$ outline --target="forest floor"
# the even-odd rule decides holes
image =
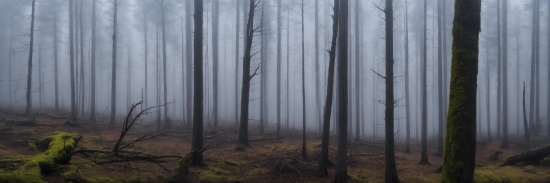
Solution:
[[[204,153],[206,167],[191,167],[186,179],[190,182],[332,182],[334,178],[334,167],[329,167],[329,177],[321,178],[316,176],[318,159],[321,145],[319,134],[307,133],[307,158],[301,158],[301,131],[282,132],[284,137],[275,140],[274,129],[269,128],[262,135],[252,129],[249,136],[251,148],[245,148],[245,151],[237,150],[237,132],[228,128],[220,128],[214,132],[205,127],[205,145],[207,149]],[[114,145],[120,134],[121,127],[111,127],[106,124],[91,124],[81,121],[76,124],[66,124],[67,118],[43,113],[35,114],[35,125],[1,124],[8,119],[19,121],[31,120],[28,117],[11,113],[0,112],[0,161],[14,157],[37,155],[44,152],[34,147],[29,146],[29,140],[41,139],[62,131],[83,136],[75,149],[112,150]],[[178,168],[178,159],[158,164],[145,161],[133,161],[97,164],[84,154],[73,154],[69,165],[61,165],[52,172],[41,177],[45,182],[166,182],[176,175]],[[497,166],[506,158],[520,152],[527,148],[525,143],[520,139],[511,136],[510,148],[502,149],[499,142],[477,141],[475,182],[550,182],[550,167],[522,164],[504,167]],[[350,144],[348,170],[352,182],[384,182],[384,157],[383,143],[371,139],[362,141],[352,140]],[[442,164],[442,157],[434,154],[437,150],[435,140],[428,147],[430,165],[418,165],[421,147],[415,140],[411,141],[411,154],[403,153],[404,146],[403,139],[399,139],[395,151],[398,175],[401,182],[438,182],[441,174],[437,172]],[[191,131],[182,130],[175,133],[171,133],[132,145],[126,151],[142,152],[158,156],[172,155],[183,156],[190,152],[191,140]],[[143,135],[147,129],[156,129],[144,124],[140,124],[130,131],[122,142],[128,142]],[[329,158],[332,162],[336,162],[336,136],[331,136]],[[498,161],[489,161],[488,157],[497,151],[503,151]],[[541,146],[547,144],[541,139],[534,139],[531,147]],[[13,171],[15,167],[0,167],[6,171]],[[73,170],[72,174],[66,173]]]

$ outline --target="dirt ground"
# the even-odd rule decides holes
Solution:
[[[251,129],[249,138],[251,147],[241,151],[236,149],[237,132],[230,128],[220,128],[214,132],[205,126],[205,145],[207,149],[204,153],[206,167],[191,167],[186,179],[190,182],[332,182],[334,178],[334,167],[329,167],[329,177],[320,178],[316,176],[318,158],[321,144],[319,134],[313,133],[307,134],[307,158],[301,158],[301,131],[283,131],[283,138],[275,139],[274,129],[269,128],[262,135]],[[106,124],[98,123],[93,124],[83,121],[70,125],[66,123],[65,115],[43,111],[35,114],[36,126],[10,125],[10,129],[0,130],[0,160],[8,157],[31,156],[44,152],[29,147],[28,140],[44,138],[60,131],[83,135],[78,144],[77,149],[112,150],[121,130],[120,124],[111,127]],[[521,139],[511,136],[510,148],[502,149],[499,142],[478,141],[476,157],[476,182],[550,182],[550,168],[536,165],[519,164],[507,167],[497,167],[505,158],[520,152],[529,147]],[[77,174],[85,178],[86,182],[103,182],[108,179],[117,182],[166,182],[176,175],[178,167],[178,159],[159,164],[143,161],[137,161],[97,164],[82,154],[74,154],[68,166],[76,167]],[[361,141],[352,141],[350,144],[348,169],[351,182],[384,182],[384,152],[382,142],[366,138]],[[413,138],[411,142],[411,154],[403,154],[404,144],[400,138],[396,145],[396,161],[399,178],[402,182],[438,182],[440,175],[437,171],[442,166],[442,157],[434,154],[437,150],[435,141],[430,138],[429,155],[430,165],[419,165],[420,147]],[[176,133],[172,133],[130,146],[125,150],[147,153],[157,156],[166,156],[170,155],[183,156],[190,152],[191,134],[190,130],[181,130]],[[141,122],[124,138],[123,142],[128,142],[141,136],[148,131],[156,129],[154,125]],[[71,182],[65,176],[66,168],[59,167],[55,172],[41,177],[47,182]],[[0,119],[31,120],[27,116],[4,112],[0,112]],[[336,145],[336,136],[332,135],[330,143],[329,158],[335,163]],[[503,151],[498,161],[488,161],[488,157],[497,151]],[[543,139],[535,139],[530,147],[546,145]]]

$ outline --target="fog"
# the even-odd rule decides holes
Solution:
[[[283,129],[302,129],[302,116],[307,115],[307,131],[319,132],[326,94],[328,55],[332,33],[332,0],[319,0],[318,26],[315,22],[315,0],[305,0],[303,22],[301,21],[300,2],[292,0],[281,0],[281,94],[277,99],[277,0],[264,0],[256,11],[255,26],[260,27],[253,40],[252,54],[251,73],[259,66],[259,75],[251,80],[249,108],[250,131],[258,131],[261,119],[261,100],[265,100],[265,120],[268,128],[275,126],[277,121],[277,103],[281,104],[281,123]],[[190,101],[192,76],[189,72],[192,46],[185,36],[193,36],[192,20],[192,0],[164,0],[164,8],[159,0],[117,0],[118,13],[116,24],[116,119],[119,124],[126,115],[131,104],[144,100],[144,107],[167,105],[153,109],[161,111],[149,113],[140,123],[171,120],[173,126],[184,126],[191,118]],[[499,133],[500,121],[507,117],[509,135],[523,135],[521,99],[522,85],[526,84],[526,108],[528,119],[536,119],[536,129],[544,129],[548,123],[549,99],[550,38],[548,1],[541,1],[539,30],[533,39],[533,1],[509,0],[507,36],[507,53],[499,57],[496,0],[482,0],[478,74],[478,139],[485,139],[490,131],[494,139]],[[70,33],[69,1],[55,0],[36,1],[33,44],[31,88],[27,88],[27,72],[30,46],[29,42],[32,7],[31,0],[0,0],[0,108],[23,111],[27,107],[26,92],[31,91],[31,111],[56,111],[61,114],[69,114],[71,110]],[[419,140],[421,115],[420,74],[427,71],[428,136],[430,140],[436,139],[439,113],[445,113],[447,107],[439,108],[438,86],[443,86],[443,95],[448,96],[451,61],[453,2],[445,1],[443,20],[437,21],[437,1],[428,0],[426,38],[422,34],[424,22],[422,1],[411,1],[395,0],[394,5],[394,30],[395,120],[395,138],[403,141],[406,133],[405,126],[407,118],[411,120],[411,137]],[[378,75],[385,75],[385,32],[384,15],[376,6],[384,4],[383,0],[350,1],[349,22],[349,117],[351,133],[355,133],[355,122],[361,123],[360,136],[381,140],[384,134],[385,80]],[[245,25],[248,15],[245,10],[248,1],[221,0],[217,20],[213,19],[213,0],[204,0],[203,54],[204,64],[204,126],[213,126],[212,112],[217,108],[220,126],[234,128],[239,115]],[[75,94],[78,118],[87,121],[91,118],[92,73],[91,60],[95,54],[96,75],[96,123],[108,124],[111,110],[114,0],[75,0],[74,5]],[[438,25],[442,25],[443,53],[443,75],[438,75]],[[214,71],[213,21],[218,23],[218,69]],[[507,88],[498,85],[498,60],[507,66]],[[508,112],[499,111],[498,90],[507,92]],[[301,27],[304,23],[305,69],[305,81],[302,80]],[[97,2],[95,38],[92,37],[92,2]],[[421,65],[423,44],[427,45],[427,69],[423,72]],[[409,61],[409,93],[405,89],[405,56]],[[214,72],[218,79],[218,106],[214,105]],[[305,83],[305,102],[306,114],[302,112],[302,83]],[[162,43],[162,14],[165,15],[165,48]],[[406,116],[405,103],[408,95],[411,114]],[[407,33],[409,55],[405,54],[405,37]],[[319,49],[315,50],[316,33],[319,41]],[[261,87],[262,79],[266,85],[264,96]],[[535,67],[530,66],[533,58],[538,58]],[[531,73],[536,73],[534,85],[531,81]],[[405,27],[405,13],[408,17],[408,27]],[[92,40],[97,45],[93,53]],[[448,104],[445,96],[443,104]],[[163,58],[167,65],[163,67]]]

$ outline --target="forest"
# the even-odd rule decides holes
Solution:
[[[550,182],[550,56],[550,1],[538,0],[201,0],[0,0],[0,183],[72,182],[76,183],[139,182],[413,182]]]

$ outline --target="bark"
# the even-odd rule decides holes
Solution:
[[[143,5],[144,5],[143,10],[144,10],[143,15],[143,31],[144,45],[144,81],[145,85],[144,92],[144,107],[147,108],[148,108],[147,102],[148,100],[148,49],[147,22],[147,13],[146,15],[147,9],[145,2]],[[182,73],[186,73],[184,72],[182,71]],[[185,97],[181,98],[184,99]]]
[[[118,0],[114,0],[114,20],[113,24],[114,24],[112,40],[113,40],[112,45],[112,67],[111,98],[111,119],[110,124],[112,127],[115,123],[116,119],[116,67],[116,61],[117,45],[116,47],[117,40],[116,35],[117,37],[117,8]]]
[[[203,150],[203,84],[203,0],[194,0],[194,7],[195,11],[194,16],[194,25],[195,29],[194,34],[194,81],[194,95],[193,120],[192,145],[192,165],[204,165],[202,150]]]
[[[243,58],[243,73],[242,77],[241,110],[240,125],[239,132],[239,136],[238,141],[240,145],[249,146],[248,133],[248,127],[249,101],[250,81],[256,74],[257,68],[251,76],[250,74],[250,70],[251,52],[252,42],[254,34],[254,30],[253,23],[255,10],[257,6],[256,2],[253,0],[249,0],[249,8],[247,24],[246,29],[245,44],[245,48]]]
[[[385,183],[395,183],[399,182],[396,167],[395,161],[394,146],[394,108],[395,104],[394,99],[394,72],[393,68],[394,64],[393,51],[393,22],[394,18],[393,13],[393,0],[386,0],[386,6],[384,11],[385,15],[385,25],[386,23],[385,31],[386,45],[385,43],[386,61],[386,71],[386,82],[385,91],[386,89],[385,98],[386,98],[385,103],[385,161]]]
[[[410,146],[410,131],[411,115],[410,108],[409,87],[409,61],[408,30],[408,5],[406,0],[405,2],[405,47],[405,99],[406,127],[406,145],[404,153],[410,154],[411,153]]]
[[[339,82],[338,91],[338,99],[339,103],[338,112],[338,149],[336,158],[337,162],[335,173],[335,182],[344,182],[348,180],[347,167],[347,158],[346,154],[347,150],[348,136],[347,132],[348,124],[348,85],[347,77],[348,71],[348,32],[348,0],[340,0],[339,18],[338,33],[339,31],[338,40],[338,74],[337,72]]]
[[[536,14],[535,19],[536,17],[535,37],[536,35],[535,44],[535,65],[535,95],[534,118],[534,122],[532,122],[536,125],[534,129],[535,131],[535,136],[538,136],[542,130],[540,129],[542,128],[540,116],[540,99],[541,101],[540,94],[540,0],[535,0],[536,4],[536,6],[535,10]]]
[[[218,104],[218,61],[218,39],[219,35],[218,31],[219,21],[219,0],[213,0],[212,7],[213,5],[212,18],[212,34],[213,56],[213,61],[212,59],[213,65],[213,108],[214,128],[217,128],[219,119],[218,112],[219,109]]]
[[[421,144],[422,148],[421,153],[421,159],[419,164],[430,164],[428,159],[427,152],[427,109],[427,70],[427,34],[426,34],[428,26],[427,23],[427,4],[426,0],[424,0],[423,5],[424,9],[423,16],[424,24],[423,29],[423,33],[422,40],[423,38],[422,53],[422,61],[421,65],[422,69],[421,74],[421,98],[422,102],[421,107],[422,111],[421,118],[421,134]]]
[[[30,34],[30,44],[28,62],[27,84],[26,97],[26,114],[29,115],[31,111],[32,105],[31,91],[32,91],[31,85],[32,81],[32,61],[33,53],[32,55],[33,50],[34,32],[34,22],[35,4],[35,0],[33,0],[32,3],[31,25]]]
[[[163,59],[163,93],[164,103],[162,104],[167,104],[167,63],[166,42],[166,27],[165,18],[166,20],[165,13],[166,15],[164,0],[161,1],[162,15],[162,35]],[[166,130],[171,128],[171,123],[167,116],[168,106],[169,105],[164,105],[164,129]]]
[[[281,59],[281,49],[282,51],[281,44],[281,36],[282,38],[281,31],[282,24],[281,19],[281,5],[282,7],[281,1],[277,1],[277,62],[276,60],[277,68],[277,82],[277,96],[276,103],[277,101],[276,107],[277,113],[276,117],[277,129],[276,134],[277,132],[277,137],[280,137],[281,129],[281,64],[282,66]],[[315,3],[317,4],[317,0]]]
[[[261,27],[260,40],[261,44],[260,59],[261,76],[260,87],[260,116],[259,133],[264,133],[264,125],[266,122],[266,111],[266,86],[267,70],[266,65],[267,59],[266,52],[267,42],[266,37],[267,27],[267,23],[264,24],[264,22],[267,22],[265,17],[264,14],[264,10],[268,8],[265,6],[266,2],[265,1],[261,1],[262,4],[260,22]]]
[[[92,0],[92,4],[91,31],[91,87],[90,114],[90,118],[91,122],[95,122],[96,120],[96,59],[95,61],[96,55],[96,4],[97,4],[96,0]],[[55,48],[57,48],[57,44],[55,42]],[[55,51],[56,56],[57,55],[57,51]],[[55,59],[56,61],[57,63],[57,59]],[[56,79],[57,81],[57,77],[56,75]],[[57,65],[56,68],[57,70]],[[57,89],[57,84],[56,87]]]
[[[302,132],[303,132],[302,139],[302,149],[301,153],[303,158],[307,158],[306,141],[306,115],[307,117],[306,111],[305,92],[306,94],[305,81],[305,44],[304,37],[305,39],[304,30],[304,0],[302,0],[301,3],[301,18],[302,24],[301,22],[302,43],[302,94],[302,114],[303,120],[302,125],[303,123]]]
[[[286,56],[287,60],[286,65],[287,65],[286,72],[287,70],[286,77],[287,84],[286,89],[286,105],[287,103],[286,110],[286,130],[289,131],[289,120],[290,122],[289,115],[289,108],[290,104],[289,99],[289,76],[289,67],[290,63],[289,58],[289,46],[290,48],[289,40],[290,36],[289,31],[290,27],[289,24],[290,20],[289,15],[290,9],[288,9],[287,12],[287,41],[286,39],[287,45]]]
[[[330,131],[330,123],[333,98],[334,86],[334,79],[336,50],[336,46],[338,31],[339,9],[339,0],[334,0],[334,6],[333,23],[332,27],[333,33],[331,41],[331,46],[329,50],[329,60],[327,84],[327,94],[325,102],[325,106],[323,116],[323,127],[322,140],[321,153],[319,163],[318,175],[325,177],[328,176],[328,172],[327,168],[328,162],[328,154]]]
[[[192,9],[191,7],[193,1],[188,1],[187,0],[185,13],[186,13],[185,19],[186,29],[186,64],[187,84],[186,82],[187,86],[186,85],[187,91],[187,108],[186,106],[187,114],[187,126],[189,129],[192,125],[192,117],[193,105],[192,107],[193,101],[193,80],[194,82],[193,73],[193,62],[192,57],[193,59],[192,40],[192,30],[191,17],[194,15],[191,13]]]
[[[531,124],[531,126],[534,126],[535,122],[534,114],[535,108],[535,74],[536,70],[535,66],[536,58],[537,55],[535,47],[536,47],[536,26],[537,28],[536,20],[536,16],[538,16],[537,11],[536,13],[536,8],[538,0],[533,0],[533,11],[532,26],[531,55],[531,60],[530,81],[530,96],[529,94],[530,99],[529,116],[529,120]],[[535,129],[531,129],[535,132],[534,135],[536,136],[537,134]]]
[[[486,51],[486,97],[487,123],[487,128],[488,142],[490,142],[492,141],[491,130],[491,119],[490,96],[490,72],[489,53],[489,44],[487,44]],[[487,31],[486,35],[487,37],[489,33]]]
[[[476,139],[476,91],[477,85],[478,63],[480,22],[481,0],[455,0],[455,15],[453,23],[453,32],[451,76],[449,106],[449,111],[447,119],[447,132],[445,138],[445,142],[443,163],[442,182],[473,182],[473,178],[475,165]]]
[[[502,127],[502,135],[503,137],[501,147],[504,148],[508,148],[508,111],[508,95],[507,90],[508,92],[507,71],[507,36],[508,38],[507,31],[507,1],[509,0],[504,0],[502,1],[503,7],[502,5],[503,13],[503,48],[503,56],[502,60],[503,64],[503,69],[502,73],[503,79],[502,83],[503,85],[502,91],[503,97],[503,104],[502,109],[503,111],[502,116],[503,114]],[[502,7],[497,7],[500,8]]]

